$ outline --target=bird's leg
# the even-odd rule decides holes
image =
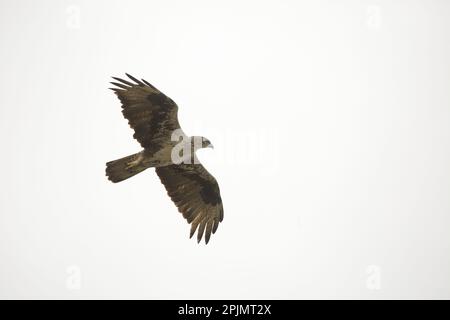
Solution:
[[[137,157],[133,160],[126,163],[126,165],[125,169],[128,170],[129,170],[139,165],[142,161],[144,157],[143,156],[142,152],[140,152]]]

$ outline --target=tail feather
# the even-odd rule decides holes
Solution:
[[[138,163],[134,165],[129,165],[139,157],[140,153],[137,153],[117,160],[111,161],[106,163],[106,175],[110,181],[114,182],[114,183],[122,181],[127,179],[145,170],[147,167],[143,166],[142,164]]]

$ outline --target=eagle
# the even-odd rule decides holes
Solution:
[[[115,183],[125,180],[149,168],[154,168],[169,196],[176,206],[178,210],[191,226],[190,231],[190,239],[197,231],[197,240],[199,244],[204,234],[205,244],[209,242],[211,235],[215,233],[224,216],[224,212],[218,184],[216,180],[205,168],[196,157],[195,152],[201,148],[214,148],[207,138],[196,136],[192,137],[185,135],[180,126],[177,115],[178,107],[175,102],[144,79],[139,80],[126,73],[127,80],[116,77],[111,77],[118,82],[111,82],[115,87],[111,88],[119,99],[122,105],[122,113],[134,131],[133,137],[138,141],[143,149],[137,153],[106,163],[106,175],[109,180]]]

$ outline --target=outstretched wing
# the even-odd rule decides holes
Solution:
[[[195,233],[198,226],[197,240],[199,243],[205,233],[205,242],[208,243],[211,235],[215,233],[219,224],[223,219],[223,207],[218,184],[214,177],[200,164],[180,164],[156,168],[156,172],[172,200],[176,205],[183,216],[191,225],[190,238]]]
[[[140,81],[128,74],[126,74],[133,82],[114,77],[112,78],[119,82],[110,82],[117,87],[111,89],[116,93],[122,104],[122,112],[131,127],[135,132],[133,136],[140,143],[142,147],[150,151],[157,151],[165,144],[170,141],[173,130],[180,128],[177,115],[178,107],[174,101],[165,95],[145,80]]]

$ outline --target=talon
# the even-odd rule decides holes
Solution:
[[[126,162],[125,170],[129,171],[133,166],[133,163],[132,162],[128,162],[127,164]]]
[[[138,162],[136,161],[131,161],[127,163],[126,164],[125,169],[128,170],[132,169],[132,168],[138,164]]]
[[[141,163],[142,159],[142,157],[140,154],[136,159],[126,163],[125,170],[129,171],[130,170],[137,166]]]

